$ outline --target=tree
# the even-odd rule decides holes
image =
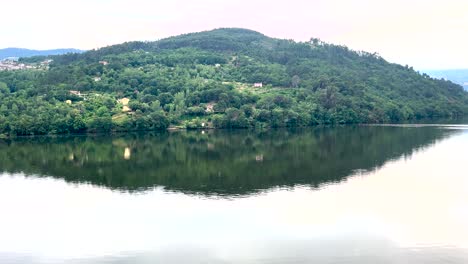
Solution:
[[[164,106],[168,104],[173,102],[174,98],[175,97],[171,94],[166,92],[167,93],[162,93],[158,96],[158,100],[159,100],[161,105]]]
[[[2,82],[0,82],[0,94],[6,94],[10,92],[6,83]]]
[[[301,81],[300,77],[298,75],[294,75],[292,78],[291,84],[293,88],[295,88],[299,87],[299,85]]]

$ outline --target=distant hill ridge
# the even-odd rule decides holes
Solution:
[[[467,90],[468,92],[468,69],[452,69],[450,70],[428,70],[423,72],[425,72],[431,76],[435,78],[442,78],[446,79],[463,86],[465,90]]]
[[[6,48],[4,49],[0,49],[0,60],[11,57],[26,57],[39,56],[60,55],[70,53],[82,53],[85,51],[71,48],[63,49],[39,50],[35,50],[22,48]]]

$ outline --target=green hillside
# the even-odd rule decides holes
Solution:
[[[468,112],[468,93],[460,86],[448,81],[434,79],[425,74],[421,75],[411,68],[389,63],[375,54],[353,51],[345,47],[328,44],[316,39],[306,42],[297,42],[270,38],[254,31],[242,29],[220,29],[206,32],[188,34],[152,42],[131,42],[82,53],[48,57],[54,60],[49,70],[0,71],[0,133],[16,135],[58,133],[97,132],[165,129],[171,126],[189,128],[213,127],[226,128],[305,126],[320,124],[397,122],[414,119],[463,116]],[[23,62],[37,63],[37,58],[23,59]]]

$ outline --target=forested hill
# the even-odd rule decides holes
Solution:
[[[468,114],[468,94],[460,86],[448,81],[434,79],[425,74],[421,75],[412,68],[389,63],[375,54],[353,51],[345,47],[325,43],[313,38],[308,42],[297,42],[270,38],[257,32],[243,29],[219,29],[211,31],[183,35],[152,42],[131,42],[90,51],[80,54],[70,54],[48,57],[53,60],[48,70],[0,71],[0,133],[18,135],[31,134],[147,130],[165,129],[170,126],[190,128],[212,127],[229,128],[303,126],[322,124],[397,122],[413,119],[443,117],[455,117]],[[30,58],[23,61],[37,64],[37,58]]]

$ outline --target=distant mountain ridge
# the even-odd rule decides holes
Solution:
[[[82,53],[86,51],[70,48],[66,49],[62,49],[40,50],[35,50],[20,48],[7,48],[3,49],[0,49],[0,60],[11,57],[26,57],[39,56],[60,55],[70,53]]]
[[[451,70],[431,70],[423,71],[426,73],[431,76],[435,78],[442,78],[446,79],[463,86],[465,90],[467,90],[468,92],[468,69],[453,69]]]

